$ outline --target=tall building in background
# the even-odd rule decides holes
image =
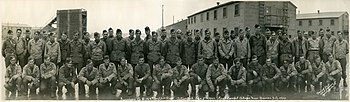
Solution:
[[[23,33],[24,32],[27,30],[31,30],[33,28],[31,27],[30,26],[26,24],[12,23],[2,23],[2,39],[5,39],[7,34],[8,30],[12,30],[14,35],[16,36],[16,31],[17,29],[21,29]]]
[[[180,29],[183,33],[184,35],[186,33],[187,29],[187,19],[183,20],[182,20],[170,25],[166,26],[165,28],[168,33],[167,34],[169,35],[166,35],[170,37],[170,30],[172,29],[176,29],[174,30]]]
[[[200,30],[203,35],[205,29],[209,29],[213,35],[214,32],[218,32],[222,35],[224,29],[230,30],[234,30],[237,34],[240,28],[244,30],[247,26],[251,29],[251,33],[254,33],[254,27],[256,23],[262,26],[263,30],[267,28],[272,31],[276,31],[280,29],[284,30],[286,32],[290,35],[295,36],[296,28],[295,29],[296,17],[296,8],[297,8],[294,4],[289,1],[231,1],[226,3],[221,4],[217,3],[217,5],[213,7],[200,11],[188,16],[187,24],[188,28],[187,29],[193,33],[196,29]]]
[[[334,34],[338,32],[338,31],[342,32],[347,35],[349,34],[349,17],[347,12],[320,12],[319,9],[317,13],[313,13],[297,14],[296,18],[297,22],[297,24],[296,28],[301,31],[305,32],[312,31],[317,31],[317,32],[321,29],[327,29],[327,27],[330,29],[332,34]]]

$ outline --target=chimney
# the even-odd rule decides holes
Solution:
[[[217,6],[220,5],[220,2],[217,2]]]
[[[320,14],[320,10],[317,10],[318,14]]]

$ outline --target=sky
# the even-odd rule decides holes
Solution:
[[[70,9],[83,8],[87,10],[88,16],[88,32],[100,32],[111,27],[114,29],[119,28],[125,33],[130,29],[139,29],[143,32],[145,27],[148,26],[154,31],[162,26],[162,5],[164,5],[164,26],[168,25],[173,23],[173,16],[175,22],[180,21],[187,18],[187,16],[216,5],[216,2],[224,3],[232,0],[0,0],[0,15],[1,23],[16,23],[27,24],[33,27],[41,27],[46,25],[56,14],[56,10]],[[302,13],[316,13],[318,9],[322,12],[341,11],[346,11],[350,12],[350,6],[347,7],[346,4],[350,4],[350,0],[291,0],[298,8],[296,9]]]

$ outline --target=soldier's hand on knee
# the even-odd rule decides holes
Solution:
[[[201,82],[202,80],[198,75],[198,82]]]
[[[253,80],[251,80],[249,81],[248,82],[249,85],[253,84]]]

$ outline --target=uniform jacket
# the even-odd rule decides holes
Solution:
[[[11,64],[6,68],[5,77],[5,78],[9,78],[10,79],[12,77],[21,77],[22,73],[22,71],[21,67],[17,64],[13,65]]]
[[[135,67],[135,69],[134,73],[135,71],[134,75],[135,73],[135,78],[141,78],[145,79],[151,76],[151,72],[149,64],[145,63],[141,64],[137,64]]]
[[[98,81],[99,77],[99,73],[97,68],[93,67],[91,71],[88,71],[88,67],[87,69],[88,66],[84,67],[83,67],[79,73],[78,78],[80,81],[84,82],[88,81],[92,81],[92,83],[96,84]]]
[[[57,72],[56,73],[57,68],[56,70],[56,65],[54,63],[50,62],[49,63],[47,66],[45,63],[42,63],[40,66],[40,70],[41,76],[55,77],[53,76],[55,76]]]
[[[71,41],[67,39],[68,40],[62,41],[64,40],[59,40],[58,42],[60,46],[61,53],[61,57],[62,61],[65,61],[68,56],[69,58],[71,54],[71,50],[77,46],[72,46],[71,48],[71,42],[73,41]]]
[[[267,43],[267,55],[268,57],[277,58],[278,56],[278,49],[279,41],[276,39],[275,41],[269,40],[268,39],[266,45]]]
[[[34,64],[32,70],[29,65],[25,65],[23,69],[22,77],[24,78],[25,77],[30,76],[36,79],[39,79],[40,77],[40,71],[38,66]]]
[[[197,56],[196,50],[196,46],[195,42],[191,41],[192,42],[186,41],[184,41],[182,45],[182,48],[180,49],[183,49],[181,53],[180,53],[183,60],[183,64],[187,65],[191,65],[195,63],[196,61],[196,54]]]
[[[223,65],[221,64],[218,65],[218,68],[214,68],[216,67],[212,64],[210,65],[209,65],[206,75],[207,84],[210,86],[213,86],[214,85],[213,81],[214,83],[214,80],[222,80],[226,78],[227,74],[227,72]]]
[[[75,40],[71,41],[70,46],[72,46],[70,52],[71,57],[72,55],[72,59],[73,63],[81,63],[83,62],[83,58],[86,51],[88,51],[84,48],[84,44],[83,42],[78,40],[79,41],[73,41]]]
[[[294,47],[293,43],[292,43],[288,41],[284,42],[283,41],[279,42],[277,49],[278,47],[278,54],[289,54],[294,55]]]
[[[263,73],[262,77],[264,78],[268,78],[277,79],[279,76],[280,78],[281,73],[280,69],[274,64],[273,63],[269,66],[265,64],[263,67]]]
[[[183,80],[185,80],[189,78],[189,71],[186,66],[182,65],[180,66],[174,66],[176,67],[172,68],[173,76],[174,81]]]
[[[144,45],[145,47],[144,43],[145,44],[143,40],[139,39],[141,40],[137,41],[135,40],[131,42],[131,48],[130,46],[131,50],[131,56],[130,63],[133,64],[138,64],[139,60],[139,56],[142,55],[144,55],[145,48]]]
[[[102,63],[99,67],[99,77],[101,81],[103,78],[111,79],[115,77],[116,77],[117,72],[116,67],[114,63],[108,63],[108,67],[105,63]]]
[[[202,55],[203,57],[207,59],[214,58],[216,55],[217,57],[217,44],[214,40],[210,39],[212,40],[204,40],[206,39],[202,40],[199,44],[198,49],[198,56]]]
[[[90,55],[92,60],[103,60],[103,57],[106,53],[107,52],[106,45],[101,39],[98,44],[96,41],[92,41],[90,44],[90,49],[89,51],[91,55]]]
[[[6,57],[8,55],[14,55],[15,54],[16,46],[16,41],[14,40],[5,40],[2,46],[2,53],[3,57]]]
[[[107,36],[109,37],[105,40],[106,47],[106,51],[105,55],[109,55],[111,52],[113,48],[113,44],[115,37],[111,36]]]
[[[307,49],[307,40],[305,38],[301,38],[303,39],[301,40],[297,38],[293,41],[293,42],[295,50],[294,53],[295,51],[295,56],[300,56],[298,57],[302,56],[306,56],[307,51],[306,47]]]
[[[252,76],[246,78],[249,80],[253,80],[255,82],[259,81],[260,80],[261,80],[263,73],[263,68],[262,70],[263,66],[258,63],[249,63],[248,67],[247,68],[247,73],[251,74],[252,75],[253,75],[253,71],[255,71],[257,74],[257,76]]]
[[[166,42],[165,50],[166,52],[166,59],[167,63],[174,64],[176,63],[176,58],[179,57],[180,57],[181,47],[181,41],[180,41],[176,38],[169,38]]]
[[[227,55],[231,57],[230,58],[234,56],[235,46],[234,47],[234,42],[232,40],[228,39],[227,41],[224,39],[223,39],[219,41],[218,48],[219,48],[219,52],[222,58]]]
[[[347,55],[349,51],[348,44],[349,43],[345,40],[342,40],[341,42],[338,40],[334,42],[333,53],[336,59],[339,59],[346,58]]]
[[[199,63],[195,63],[194,66],[193,64],[190,70],[190,75],[197,77],[199,76],[200,78],[205,79],[206,78],[206,74],[208,69],[208,65],[204,63],[201,65]]]
[[[339,74],[341,75],[342,74],[342,70],[340,62],[338,60],[334,60],[333,62],[328,61],[328,63],[327,61],[325,66],[327,70],[327,74],[329,75],[332,74],[334,75]]]
[[[126,40],[122,38],[119,41],[118,38],[115,38],[112,42],[112,46],[110,56],[111,61],[121,61],[119,60],[123,57],[126,57],[127,47],[127,42]]]
[[[316,63],[312,63],[313,75],[315,78],[319,78],[326,74],[327,72],[327,68],[326,70],[325,64],[322,60],[319,65],[316,65]]]
[[[246,67],[245,69],[242,65],[239,69],[235,66],[231,66],[227,74],[228,74],[228,79],[230,80],[234,80],[238,82],[236,83],[245,83],[246,81],[246,76],[247,72]]]
[[[57,62],[60,62],[61,60],[61,53],[60,44],[58,42],[54,42],[52,43],[49,41],[48,41],[45,46],[44,56],[49,56],[51,60],[52,59],[57,59]]]
[[[152,75],[155,80],[157,80],[154,78],[157,78],[158,81],[161,81],[161,76],[163,75],[167,77],[165,78],[172,77],[173,73],[172,74],[172,69],[170,65],[165,63],[163,66],[159,64],[155,65],[154,69],[153,67],[153,71]]]
[[[119,65],[117,71],[117,76],[119,80],[123,80],[124,78],[124,80],[128,78],[132,78],[134,74],[133,68],[131,64],[127,64],[126,66]]]
[[[148,61],[157,62],[158,62],[161,55],[162,50],[161,46],[162,48],[162,44],[161,42],[157,40],[158,41],[148,40],[145,45],[146,45],[146,49],[145,54],[146,52]]]
[[[320,49],[320,39],[318,38],[317,37],[314,41],[312,38],[308,40],[308,47],[307,45],[308,48],[306,49],[315,51],[317,50],[318,52]]]
[[[68,67],[65,63],[59,70],[59,81],[61,81],[67,83],[74,81],[72,80],[75,79],[77,77],[76,68],[72,66],[73,67]],[[73,78],[71,80],[67,79],[69,78]]]
[[[297,62],[296,61],[295,67],[299,74],[300,73],[303,71],[306,71],[303,73],[311,73],[312,71],[311,63],[307,60],[306,59],[304,63],[299,62],[301,61]]]
[[[294,66],[295,65],[289,64],[287,67],[287,69],[284,65],[280,67],[281,75],[281,77],[286,78],[284,77],[291,76],[297,75],[298,72],[297,71]]]
[[[266,43],[266,37],[262,35],[260,35],[260,39],[259,37],[258,39],[256,35],[254,35],[250,37],[249,41],[251,49],[251,55],[255,55],[260,56],[266,55],[267,50],[266,46],[267,48]]]
[[[235,47],[235,51],[233,51],[237,54],[235,54],[237,58],[250,58],[251,54],[250,56],[251,52],[250,51],[250,46],[249,42],[247,38],[245,38],[241,41],[240,39],[236,39],[235,42],[234,46],[235,45],[234,49]]]
[[[333,53],[333,49],[334,43],[336,39],[333,37],[327,38],[329,37],[323,37],[320,43],[320,47],[322,52],[322,54],[329,54]]]
[[[17,37],[16,46],[16,54],[19,55],[25,55],[27,52],[28,43],[26,39],[24,38],[26,37],[19,37],[18,39]]]
[[[91,42],[90,40],[89,42],[83,41],[84,50],[85,50],[83,57],[85,59],[87,59],[91,57],[90,45],[92,44],[90,44]]]

